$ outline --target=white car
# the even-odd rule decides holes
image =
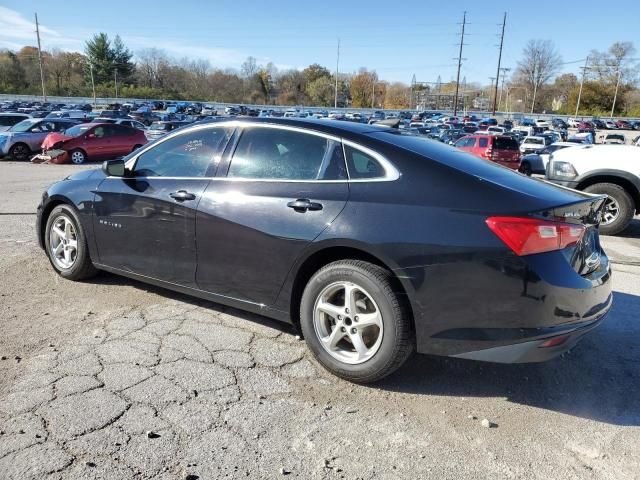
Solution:
[[[544,137],[538,136],[526,136],[520,146],[520,152],[523,154],[533,153],[543,149],[547,145],[548,141]]]
[[[607,129],[618,129],[617,125],[616,124],[613,120],[606,120],[604,122]]]
[[[580,122],[580,120],[573,118],[569,118],[567,121],[568,126],[572,128],[577,128]]]
[[[603,140],[603,144],[618,145],[624,145],[626,142],[625,135],[621,134],[610,133],[605,136]]]
[[[633,146],[603,145],[586,145],[563,149],[552,153],[547,170],[547,179],[561,185],[594,194],[608,195],[602,210],[602,217],[599,230],[605,234],[614,235],[624,230],[629,224],[635,214],[640,213],[640,149]]]
[[[546,147],[537,153],[528,154],[523,156],[521,160],[521,164],[519,171],[528,175],[545,175],[547,165],[552,154],[561,149],[574,147],[578,147],[581,145],[577,143],[557,141]]]
[[[506,128],[497,126],[489,126],[486,131],[494,135],[501,135],[505,133],[507,131]]]
[[[535,120],[536,126],[543,128],[547,128],[545,129],[551,128],[551,123],[547,120],[541,119],[537,119]]]

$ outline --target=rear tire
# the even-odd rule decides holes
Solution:
[[[519,171],[525,175],[527,176],[531,176],[532,174],[532,170],[531,166],[529,162],[523,162],[520,167]]]
[[[377,265],[357,260],[342,260],[327,265],[313,275],[306,286],[302,296],[300,311],[300,325],[305,339],[316,360],[328,371],[348,381],[359,383],[369,383],[377,381],[397,370],[413,352],[415,342],[412,321],[402,297],[395,292],[392,274]]]
[[[52,210],[47,220],[45,231],[44,243],[46,252],[51,264],[58,274],[64,278],[76,281],[84,280],[95,276],[98,271],[94,266],[91,260],[86,236],[75,210],[68,205],[59,205]],[[66,233],[64,242],[61,236],[57,234],[55,230],[61,231]],[[64,253],[65,247],[70,247],[69,257]],[[62,249],[56,253],[58,244]]]
[[[21,143],[16,143],[10,148],[9,152],[9,156],[15,160],[20,161],[24,161],[28,160],[31,153],[30,149],[27,144]]]
[[[623,231],[630,224],[635,212],[635,206],[633,198],[624,188],[619,185],[611,183],[597,183],[584,189],[585,192],[596,194],[606,194],[609,198],[605,205],[605,209],[599,229],[602,234],[609,235],[615,235]]]

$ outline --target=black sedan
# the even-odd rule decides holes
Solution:
[[[44,194],[37,215],[38,238],[54,269],[65,279],[82,280],[104,270],[298,325],[316,359],[331,372],[355,382],[373,382],[395,371],[414,352],[498,362],[526,362],[547,360],[571,348],[581,336],[599,324],[611,306],[611,269],[599,242],[598,223],[605,198],[552,186],[434,141],[390,128],[346,122],[280,119],[247,119],[195,125],[175,131],[121,160],[106,162],[101,169],[80,172],[51,186]]]

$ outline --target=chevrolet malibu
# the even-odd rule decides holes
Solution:
[[[496,362],[535,362],[550,359],[572,347],[584,334],[600,324],[612,304],[610,264],[599,242],[598,225],[605,197],[570,190],[533,179],[451,147],[390,128],[345,122],[264,118],[228,121],[190,126],[176,131],[120,160],[106,161],[100,169],[79,172],[51,186],[44,194],[37,213],[38,238],[54,270],[65,279],[84,280],[103,270],[294,324],[299,328],[316,360],[335,375],[360,383],[377,381],[400,367],[413,352]]]

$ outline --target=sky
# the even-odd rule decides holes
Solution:
[[[118,34],[133,52],[152,47],[163,49],[173,58],[207,59],[213,67],[238,69],[247,56],[254,56],[260,65],[272,62],[280,69],[301,68],[317,62],[333,72],[336,68],[337,44],[340,38],[339,72],[354,72],[363,67],[375,70],[382,80],[410,83],[414,74],[417,81],[435,82],[440,75],[442,82],[455,80],[463,11],[468,12],[461,79],[487,85],[496,74],[500,28],[505,10],[507,14],[502,67],[515,69],[524,46],[529,39],[548,39],[553,41],[564,62],[563,71],[577,73],[590,49],[605,50],[615,41],[632,41],[640,51],[639,23],[640,0],[621,0],[607,4],[590,0],[579,2],[563,2],[543,0],[528,2],[406,0],[402,1],[306,0],[220,0],[88,1],[0,0],[0,47],[16,50],[26,45],[36,45],[34,13],[38,15],[43,50],[57,49],[82,52],[86,39],[98,32],[106,32],[111,37]]]

